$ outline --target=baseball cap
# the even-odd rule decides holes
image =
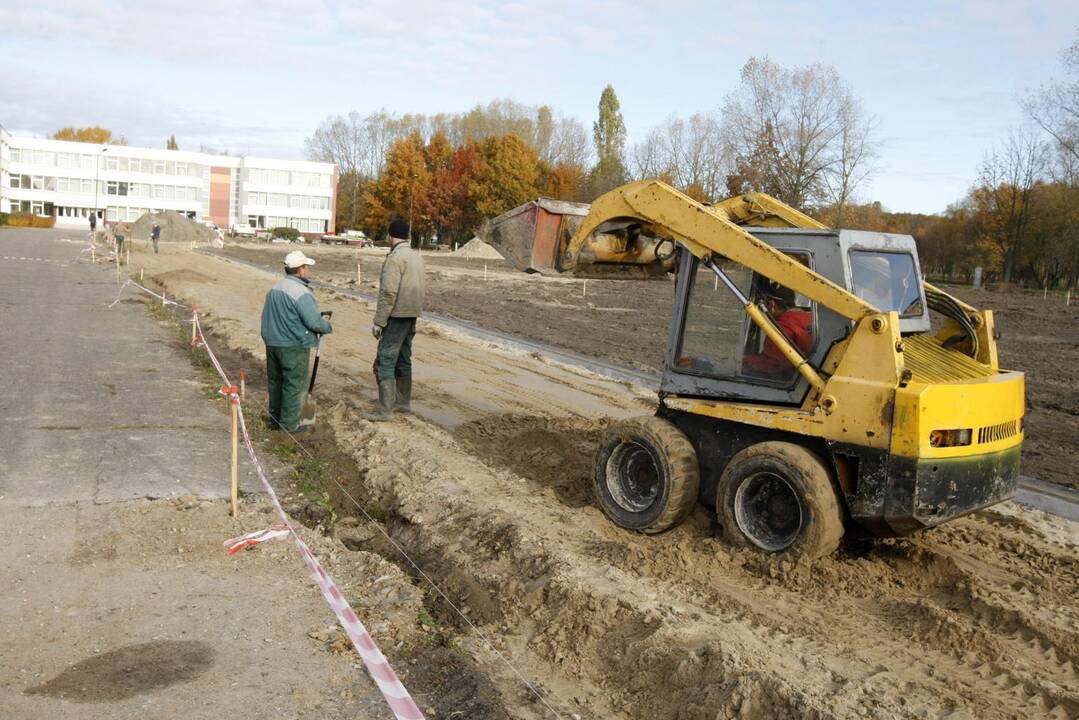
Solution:
[[[308,264],[312,266],[315,264],[314,260],[304,255],[302,251],[296,250],[287,254],[284,259],[284,265],[288,268],[298,268]]]

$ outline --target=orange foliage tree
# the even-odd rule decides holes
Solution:
[[[58,140],[100,144],[127,145],[127,140],[121,136],[114,137],[111,130],[98,126],[84,128],[64,127],[54,133],[50,139]]]

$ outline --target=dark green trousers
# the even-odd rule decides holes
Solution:
[[[293,432],[299,426],[308,385],[310,349],[305,347],[278,347],[266,346],[266,366],[270,416],[279,428]]]
[[[379,340],[376,358],[374,364],[374,371],[378,381],[389,380],[398,377],[410,377],[412,373],[411,355],[412,341],[416,331],[416,318],[396,318],[390,317]]]

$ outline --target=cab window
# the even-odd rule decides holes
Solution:
[[[737,299],[707,268],[698,267],[687,305],[679,352],[675,356],[675,371],[719,378],[734,378],[758,384],[788,386],[796,379],[797,371],[777,347],[748,316]],[[722,266],[724,271],[750,301],[766,310],[790,342],[806,357],[811,353],[816,343],[815,310],[813,303],[789,289],[735,263],[727,262]],[[801,253],[786,253],[808,266],[810,257]]]
[[[862,250],[850,250],[850,259],[854,293],[883,312],[896,311],[902,317],[920,317],[923,313],[921,294],[913,257],[905,253],[885,252]]]

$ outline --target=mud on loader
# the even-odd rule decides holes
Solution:
[[[897,536],[930,527],[1014,496],[1018,480],[1024,413],[1024,374],[999,369],[991,310],[979,311],[923,281],[914,240],[906,235],[831,229],[768,196],[750,193],[705,206],[660,181],[641,181],[617,188],[588,205],[539,199],[487,222],[480,235],[521,271],[586,278],[646,279],[676,273],[674,308],[655,415],[618,422],[606,432],[595,457],[594,492],[601,509],[616,525],[653,534],[676,526],[700,500],[714,509],[729,541],[766,552],[816,557],[833,552],[850,522],[877,536]],[[930,309],[944,318],[939,332],[931,332]]]

